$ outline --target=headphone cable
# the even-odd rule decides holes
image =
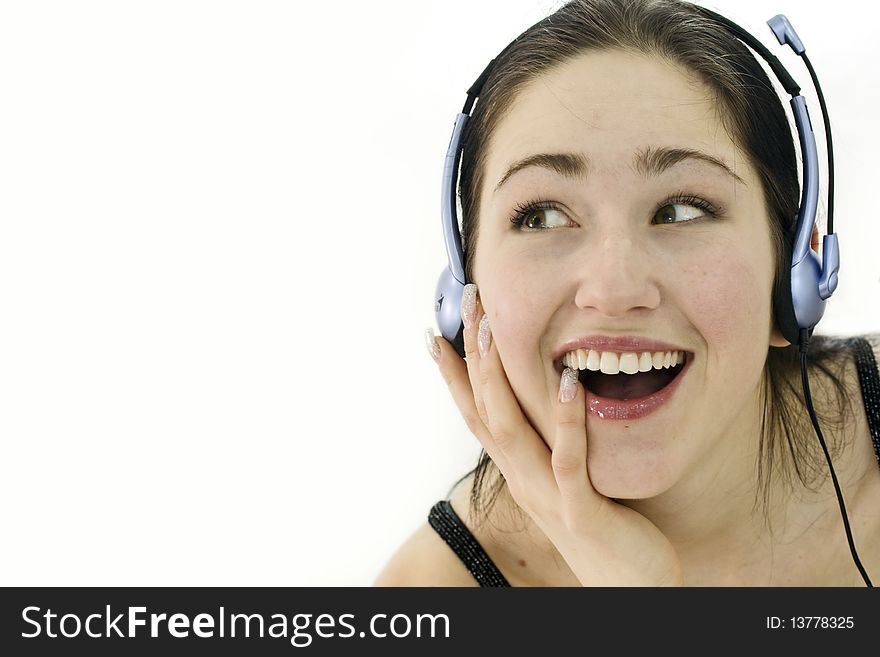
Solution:
[[[836,493],[847,539],[853,560],[868,587],[874,587],[858,556],[852,535],[840,487],[834,470],[833,465],[814,410],[810,393],[807,371],[807,351],[809,343],[809,329],[800,329],[799,345],[802,380],[806,405],[814,428],[827,461]]]

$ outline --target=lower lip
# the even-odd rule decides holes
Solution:
[[[692,357],[689,353],[682,370],[669,385],[656,392],[641,398],[622,400],[598,397],[585,388],[586,400],[586,409],[588,414],[602,420],[630,420],[642,418],[657,410],[667,402],[679,387],[691,364]]]

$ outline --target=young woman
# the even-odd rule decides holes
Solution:
[[[446,340],[429,335],[429,347],[471,432],[485,448],[479,463],[394,556],[374,583],[381,586],[432,585],[596,586],[609,585],[865,586],[852,558],[828,468],[801,397],[798,351],[778,330],[774,305],[800,195],[794,146],[784,108],[762,67],[740,41],[686,3],[664,0],[575,0],[525,33],[495,61],[466,129],[461,167],[462,232],[468,281],[462,301],[465,360]],[[833,339],[814,334],[810,347],[810,384],[814,404],[844,497],[853,536],[865,570],[880,579],[880,446],[880,395],[874,358],[880,339]]]

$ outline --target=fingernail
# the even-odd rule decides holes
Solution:
[[[425,337],[427,346],[429,353],[436,363],[440,363],[441,352],[440,348],[435,338],[432,328],[428,327],[425,331]]]
[[[485,313],[483,315],[479,325],[478,338],[478,346],[481,357],[485,357],[488,353],[491,342],[491,334],[488,317]]]
[[[563,372],[560,383],[559,398],[560,402],[569,402],[576,398],[576,388],[578,381],[578,375],[576,370],[566,367]]]
[[[475,319],[477,287],[474,283],[470,283],[464,286],[462,296],[460,310],[462,320],[466,329],[471,327],[474,323]]]

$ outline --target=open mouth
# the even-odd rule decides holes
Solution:
[[[587,369],[579,369],[578,378],[582,385],[594,396],[611,400],[635,400],[648,397],[664,389],[680,375],[694,356],[688,352],[682,352],[683,356],[679,362],[668,367],[654,368],[629,374],[621,371],[616,374],[607,374],[600,371]],[[557,368],[560,374],[565,365],[558,361]]]
[[[666,369],[628,374],[623,373],[613,374],[605,374],[599,371],[581,370],[578,376],[579,380],[587,390],[596,396],[618,400],[626,400],[637,399],[651,395],[661,390],[670,384],[680,373],[685,368],[685,362]]]

